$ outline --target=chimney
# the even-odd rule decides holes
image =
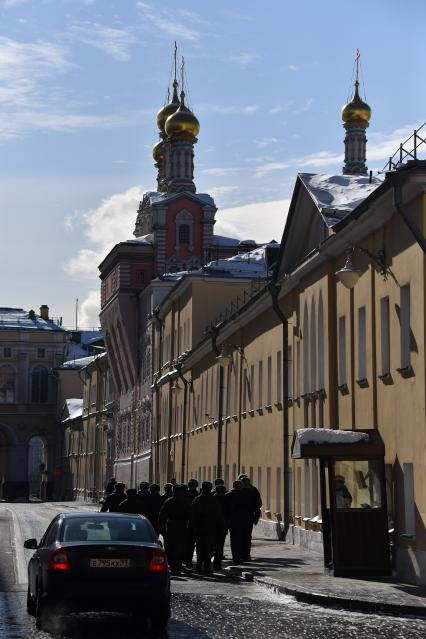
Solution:
[[[46,304],[40,306],[40,317],[45,320],[49,320],[49,308]]]

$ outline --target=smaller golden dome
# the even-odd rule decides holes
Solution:
[[[157,164],[161,163],[164,159],[164,145],[162,141],[160,139],[154,146],[152,150],[152,155],[155,162]]]
[[[168,117],[171,115],[179,108],[180,104],[177,91],[178,84],[176,80],[173,83],[173,95],[171,101],[160,109],[157,114],[157,125],[160,131],[164,133],[165,127],[165,123]]]
[[[371,108],[368,104],[361,100],[358,90],[359,83],[356,80],[354,95],[351,101],[344,105],[342,109],[341,116],[344,123],[346,124],[353,121],[360,121],[368,125],[372,114]]]
[[[180,107],[171,115],[168,118],[165,125],[165,131],[168,137],[176,139],[189,139],[190,141],[194,141],[200,130],[200,124],[198,120],[191,110],[187,108],[184,102],[185,94],[182,90]]]

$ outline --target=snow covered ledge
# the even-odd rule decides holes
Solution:
[[[326,428],[307,428],[295,430],[292,447],[292,458],[301,458],[305,457],[304,452],[304,448],[309,448],[310,452],[309,457],[315,457],[318,455],[312,453],[312,449],[324,447],[328,448],[333,446],[340,447],[349,445],[366,444],[370,442],[370,434],[366,432],[350,430],[338,430]]]

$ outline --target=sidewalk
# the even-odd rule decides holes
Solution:
[[[426,587],[401,583],[392,578],[380,578],[362,579],[342,578],[324,575],[323,558],[321,554],[305,552],[302,548],[288,543],[261,538],[253,539],[252,552],[253,560],[239,567],[243,571],[252,573],[255,582],[265,585],[279,592],[295,596],[297,600],[323,606],[331,606],[363,612],[388,614],[402,616],[411,615],[419,617],[426,617]],[[232,565],[231,561],[226,561],[226,565]],[[229,547],[225,552],[229,556]]]

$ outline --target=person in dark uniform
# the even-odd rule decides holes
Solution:
[[[179,485],[173,486],[173,496],[166,500],[160,509],[158,527],[165,541],[165,548],[172,574],[177,575],[181,573],[183,560],[185,553],[188,523],[191,505],[185,495],[184,488]]]
[[[193,525],[190,518],[188,525],[187,541],[186,545],[185,558],[185,564],[187,568],[192,568],[194,563],[192,563],[195,547],[195,533]],[[186,492],[186,497],[191,505],[195,498],[199,496],[198,485],[198,481],[195,479],[190,479],[188,482],[188,489]]]
[[[251,561],[251,547],[253,526],[258,524],[261,512],[262,502],[260,494],[257,488],[251,484],[250,478],[246,475],[241,476],[241,481],[243,485],[243,490],[246,494],[250,503],[251,511],[250,523],[245,532],[245,539],[242,559],[245,561]]]
[[[159,513],[163,503],[163,500],[160,494],[160,486],[157,484],[152,484],[149,490],[151,497],[151,518],[150,520],[156,532],[157,537],[159,533],[158,528],[158,523]]]
[[[215,489],[218,486],[225,486],[225,483],[223,479],[221,478],[216,478],[214,481]]]
[[[164,492],[162,496],[161,494],[162,503],[166,502],[165,501],[173,496],[173,485],[170,483],[166,483],[164,486]]]
[[[216,529],[214,560],[214,567],[217,571],[221,569],[221,562],[224,557],[224,545],[229,526],[229,517],[228,502],[226,498],[226,490],[225,486],[220,484],[215,487],[214,497],[218,504],[221,512],[221,519],[218,523]]]
[[[105,488],[105,495],[107,496],[113,492],[116,484],[117,483],[115,478],[113,477],[108,480],[108,481]]]
[[[234,563],[244,563],[243,555],[246,550],[246,545],[247,532],[250,528],[252,517],[252,509],[251,502],[246,491],[243,491],[243,486],[240,480],[233,481],[233,489],[226,494],[226,498],[228,506],[229,518],[229,529],[232,555]]]
[[[195,531],[197,562],[196,569],[199,573],[202,569],[205,574],[212,574],[211,564],[211,560],[214,554],[217,528],[222,522],[222,517],[220,507],[212,492],[212,483],[205,480],[202,484],[200,495],[193,500],[191,507],[191,522]]]
[[[151,494],[149,490],[149,482],[144,481],[139,484],[139,490],[137,494],[142,506],[142,510],[141,514],[145,515],[151,522],[152,515],[151,510],[152,506],[151,501]]]
[[[117,511],[121,513],[134,514],[144,514],[143,509],[143,505],[138,497],[136,489],[126,489],[126,499],[119,504]]]
[[[125,484],[120,482],[115,485],[114,492],[107,496],[101,508],[100,512],[117,512],[119,504],[126,499],[125,488]]]

